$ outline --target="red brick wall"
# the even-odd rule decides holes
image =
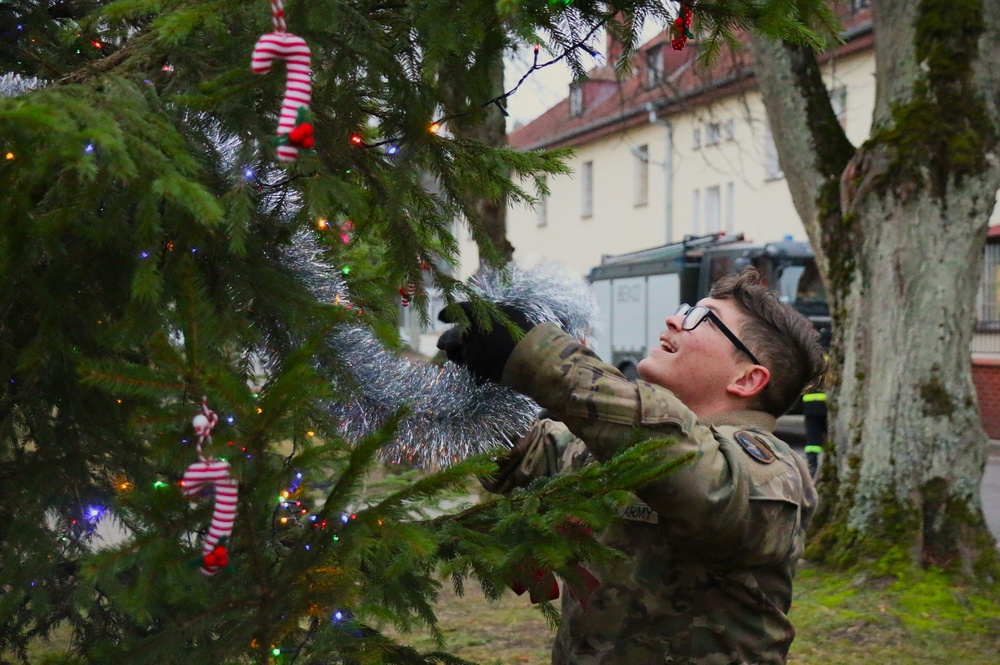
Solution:
[[[991,359],[974,358],[972,372],[977,391],[983,426],[989,438],[994,439],[1000,439],[1000,359]]]

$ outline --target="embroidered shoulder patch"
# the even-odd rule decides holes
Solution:
[[[735,432],[734,437],[737,443],[752,457],[759,462],[765,464],[771,464],[777,459],[767,444],[763,442],[760,438],[745,430]]]

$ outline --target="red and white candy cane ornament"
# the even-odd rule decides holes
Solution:
[[[214,488],[215,501],[211,524],[202,549],[203,553],[201,572],[208,576],[213,575],[228,563],[227,553],[219,541],[231,535],[236,513],[238,494],[237,481],[230,476],[231,466],[224,460],[207,459],[203,456],[202,449],[204,443],[211,440],[211,432],[218,420],[218,416],[208,408],[203,398],[201,412],[195,416],[192,423],[198,436],[196,449],[200,461],[193,464],[185,471],[181,482],[182,492],[185,497],[193,498],[208,484]]]
[[[311,148],[314,142],[312,125],[305,121],[311,99],[311,51],[303,38],[286,31],[283,0],[271,0],[274,31],[260,37],[253,50],[251,67],[255,74],[268,74],[275,57],[286,61],[287,73],[285,92],[277,132],[279,143],[277,150],[278,161],[286,162],[295,161],[299,148]]]

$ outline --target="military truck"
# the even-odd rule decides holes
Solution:
[[[825,290],[808,243],[787,240],[764,243],[747,241],[742,234],[719,233],[701,236],[686,236],[682,241],[632,253],[602,257],[601,264],[591,269],[588,277],[601,313],[592,339],[587,341],[604,361],[614,365],[629,379],[637,378],[636,367],[651,347],[659,344],[659,335],[666,328],[665,320],[682,303],[692,304],[707,296],[711,286],[718,278],[753,265],[783,302],[788,302],[811,320],[818,330],[831,327]]]

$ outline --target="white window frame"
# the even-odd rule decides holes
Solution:
[[[734,200],[734,194],[735,190],[733,182],[727,182],[725,189],[725,198],[724,202],[725,208],[725,230],[730,233],[734,232],[735,225],[734,214],[735,209]]]
[[[581,171],[582,198],[581,205],[581,217],[588,218],[593,216],[593,188],[594,184],[593,169],[593,161],[587,161],[582,164]]]
[[[706,123],[705,128],[706,129],[705,136],[705,144],[708,146],[718,145],[721,141],[722,137],[722,123],[715,121]]]
[[[846,130],[847,124],[847,88],[845,84],[834,88],[829,91],[831,106],[840,126]]]
[[[765,180],[777,180],[785,178],[779,162],[777,150],[769,124],[765,121],[764,126],[763,146],[764,158]]]
[[[634,166],[634,193],[633,204],[635,207],[648,205],[649,181],[649,163],[648,144],[645,145],[633,147],[632,151],[634,156],[633,162]]]
[[[701,201],[700,190],[696,188],[693,190],[692,209],[692,235],[700,235],[700,203]]]
[[[659,46],[647,52],[646,56],[647,74],[646,86],[650,88],[655,87],[663,81],[664,77],[664,64],[663,49]]]
[[[977,295],[977,331],[982,332],[994,332],[1000,328],[1000,244],[987,242],[984,248],[984,258],[981,283]]]
[[[538,201],[536,205],[536,221],[537,227],[543,227],[547,226],[547,209],[548,195],[542,192],[539,192]],[[541,178],[542,184],[547,186],[547,175],[542,175]]]
[[[721,188],[717,185],[705,188],[704,216],[705,226],[705,233],[716,233],[721,230]]]
[[[576,117],[582,115],[583,111],[583,86],[577,83],[575,83],[570,85],[569,104],[569,112],[572,117]]]

